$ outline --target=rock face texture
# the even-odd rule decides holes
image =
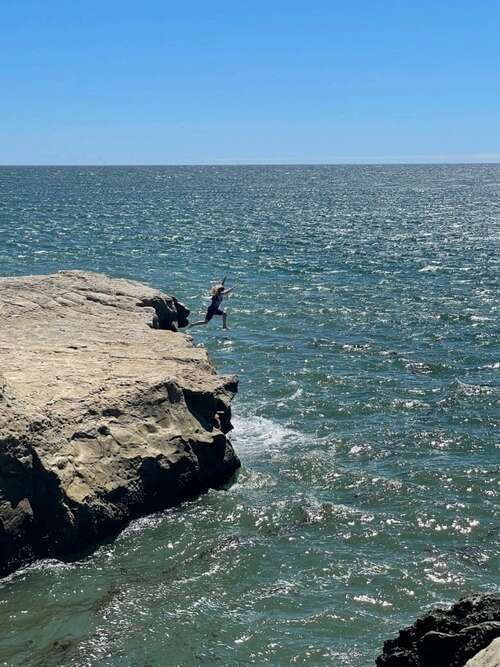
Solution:
[[[174,299],[142,284],[79,271],[64,271],[54,275],[0,279],[0,576],[39,557],[65,557],[122,528],[132,518],[165,508],[227,483],[240,464],[226,435],[231,428],[230,402],[237,389],[237,377],[217,375],[204,350],[193,346],[190,337],[174,331],[187,323],[188,310]]]
[[[385,641],[383,653],[376,660],[377,667],[464,667],[468,660],[490,645],[495,638],[500,636],[500,595],[487,595],[464,598],[448,610],[437,609],[415,622],[415,624],[401,631],[397,639]]]
[[[500,667],[500,638],[497,638],[486,648],[481,651],[466,663],[465,667]]]

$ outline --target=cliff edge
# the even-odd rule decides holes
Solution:
[[[187,323],[188,310],[175,299],[140,283],[79,271],[63,271],[53,275],[0,279],[0,577],[39,557],[65,557],[122,528],[132,518],[173,505],[228,482],[240,464],[226,435],[231,428],[230,402],[237,389],[237,377],[217,375],[204,349],[193,346],[190,337],[174,331]]]

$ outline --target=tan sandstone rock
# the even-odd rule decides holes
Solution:
[[[172,505],[227,482],[240,464],[225,434],[230,430],[230,401],[237,389],[237,377],[217,375],[203,348],[194,347],[189,336],[174,332],[177,324],[185,325],[189,311],[174,299],[140,283],[79,271],[64,271],[54,275],[0,279],[0,576],[37,557],[59,557],[75,552],[122,527],[131,518]]]
[[[497,638],[488,646],[482,650],[475,656],[466,663],[465,667],[500,667],[500,638]]]

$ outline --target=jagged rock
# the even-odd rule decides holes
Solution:
[[[488,646],[477,654],[466,663],[465,667],[500,667],[500,638],[497,638]]]
[[[490,644],[493,639],[500,636],[500,596],[490,594],[462,599],[448,610],[437,609],[417,621],[412,626],[400,631],[398,639],[385,641],[383,653],[376,660],[377,667],[463,667],[468,659]]]
[[[240,464],[226,435],[230,428],[230,402],[237,389],[237,377],[217,375],[204,349],[193,346],[190,337],[172,331],[186,324],[189,312],[179,301],[139,283],[78,271],[64,271],[54,275],[0,279],[0,575],[5,575],[20,565],[40,557],[65,557],[124,527],[131,518],[168,507],[227,482]]]
[[[151,297],[144,297],[136,304],[140,306],[152,307],[155,312],[151,325],[154,328],[166,329],[175,331],[179,328],[187,326],[190,312],[187,308],[174,297],[167,297],[163,295],[156,294]]]

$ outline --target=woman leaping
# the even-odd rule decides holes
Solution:
[[[211,302],[206,313],[205,319],[193,323],[189,325],[191,327],[199,325],[207,325],[214,315],[222,316],[222,328],[227,330],[229,328],[227,325],[227,312],[223,311],[220,307],[224,297],[232,292],[233,288],[225,289],[223,282],[213,287],[211,291]]]

